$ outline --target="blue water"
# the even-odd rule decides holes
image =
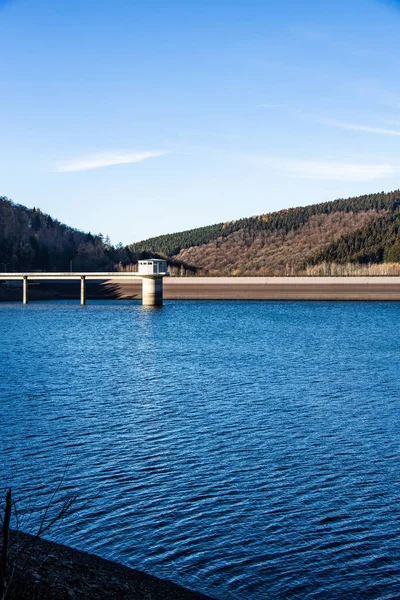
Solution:
[[[47,537],[177,582],[222,600],[400,598],[400,303],[246,302],[167,302],[162,310],[145,309],[135,302],[95,302],[81,308],[76,302],[0,304],[0,481],[12,485],[19,502],[23,528],[33,528],[42,504],[62,480],[60,494],[77,493],[79,497],[69,513]]]

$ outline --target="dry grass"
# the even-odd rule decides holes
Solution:
[[[329,263],[325,262],[317,265],[307,267],[302,274],[304,276],[339,276],[343,277],[350,276],[400,276],[400,263],[394,263],[370,264],[345,263],[347,264]]]

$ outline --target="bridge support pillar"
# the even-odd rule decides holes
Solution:
[[[23,303],[25,306],[28,302],[28,278],[29,277],[25,276],[23,278]]]
[[[154,277],[142,277],[142,306],[162,306],[163,302],[163,277],[152,276]]]
[[[86,285],[85,276],[81,276],[81,280],[80,299],[80,303],[82,306],[86,304]]]

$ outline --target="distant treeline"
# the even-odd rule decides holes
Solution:
[[[181,232],[154,237],[131,245],[131,248],[137,251],[157,252],[167,256],[172,256],[178,254],[181,249],[205,244],[221,236],[226,236],[230,233],[235,230],[233,222],[225,230],[223,223],[207,226]]]
[[[229,237],[232,233],[242,230],[246,231],[246,237],[254,239],[261,232],[279,232],[282,236],[302,228],[314,215],[329,215],[336,212],[354,213],[368,211],[394,211],[400,207],[400,190],[389,193],[384,192],[346,199],[340,199],[328,202],[301,207],[288,209],[268,214],[238,220],[226,223],[221,223],[171,234],[162,235],[144,240],[130,246],[133,250],[140,251],[157,252],[167,256],[176,256],[181,250],[210,243],[210,242]]]

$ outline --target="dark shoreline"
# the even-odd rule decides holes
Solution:
[[[8,597],[12,599],[25,600],[110,600],[114,599],[129,600],[212,600],[211,598],[173,583],[101,558],[96,555],[83,552],[20,532],[12,532],[12,553],[18,542],[18,547],[25,549],[16,563],[16,567]]]

